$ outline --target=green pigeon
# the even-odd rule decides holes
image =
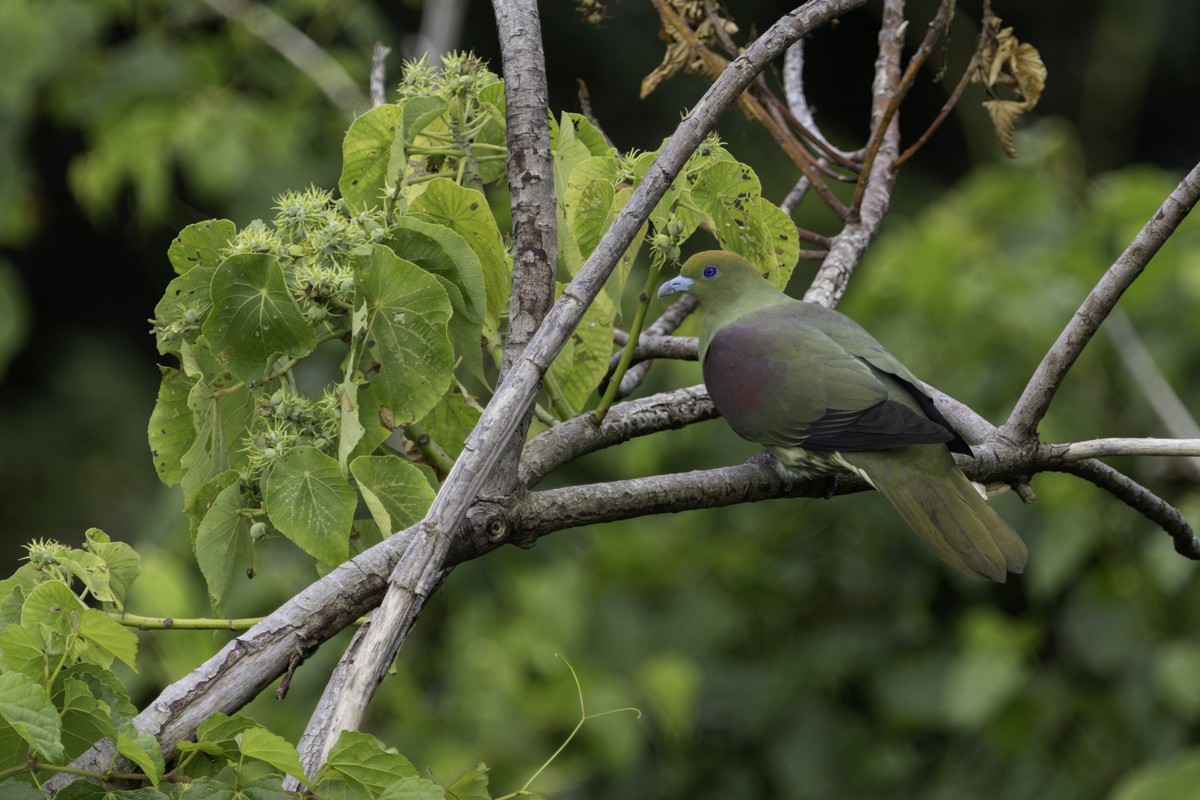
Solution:
[[[773,287],[748,261],[732,252],[717,250],[698,253],[687,260],[678,276],[661,285],[658,296],[689,293],[699,301],[699,353],[705,384],[715,406],[736,433],[767,448],[776,458],[784,474],[793,479],[833,476],[846,471],[858,474],[879,491],[945,562],[967,574],[1003,583],[1008,572],[1022,573],[1028,556],[1024,543],[956,466],[951,452],[972,453],[964,440],[953,431],[912,373],[857,323],[839,312],[791,298]]]

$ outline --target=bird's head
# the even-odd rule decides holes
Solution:
[[[695,254],[684,263],[678,276],[663,283],[657,292],[660,297],[681,293],[692,294],[703,305],[722,299],[729,299],[762,293],[779,294],[764,278],[763,274],[740,255],[725,250],[711,250]]]

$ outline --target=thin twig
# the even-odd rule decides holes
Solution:
[[[1091,291],[1040,363],[1024,390],[1007,422],[1002,427],[1002,433],[1016,442],[1035,438],[1038,425],[1045,415],[1056,392],[1073,364],[1124,292],[1140,274],[1200,198],[1200,164],[1197,164],[1181,181]]]
[[[956,106],[967,86],[979,63],[979,49],[977,49],[958,83],[935,117],[918,139],[898,156],[893,165],[897,168],[908,160],[925,145]],[[981,35],[981,48],[983,39]]]
[[[376,42],[373,49],[370,77],[370,94],[372,106],[377,107],[386,103],[386,59],[392,49],[381,42]]]
[[[789,48],[785,56],[783,71],[783,78],[787,107],[791,122],[803,135],[844,166],[857,168],[856,154],[841,150],[832,145],[819,129],[805,93],[803,81],[805,41],[802,39]]]
[[[932,52],[934,44],[942,35],[954,12],[955,0],[943,0],[934,19],[930,22],[925,36],[894,89],[879,121],[874,125],[851,205],[851,220],[857,219],[874,163],[884,142],[885,134],[898,113],[900,105],[915,82],[916,76]],[[897,37],[901,36],[902,27],[896,30]]]
[[[836,306],[863,254],[877,233],[889,206],[895,175],[892,163],[898,151],[899,139],[899,126],[894,115],[891,122],[886,126],[875,158],[869,170],[863,173],[867,188],[862,201],[857,220],[848,222],[830,242],[829,253],[804,296],[806,301],[830,307]],[[882,22],[878,39],[879,51],[872,91],[872,110],[871,115],[873,130],[878,130],[899,82],[902,39],[899,33],[903,24],[903,0],[885,0]]]
[[[739,105],[747,115],[763,126],[785,153],[811,182],[813,189],[838,217],[846,218],[847,208],[818,177],[814,159],[785,126],[776,121],[754,94],[748,92],[738,98]],[[664,25],[689,43],[695,53],[704,63],[709,74],[718,75],[725,66],[725,60],[710,50],[672,6],[664,0],[651,0]],[[750,85],[766,91],[765,83],[756,78]]]
[[[685,294],[665,309],[655,322],[648,326],[643,336],[664,336],[673,333],[697,306],[697,302],[693,296]],[[622,377],[617,395],[618,398],[628,397],[641,385],[653,363],[652,358],[638,362],[630,367]],[[610,357],[610,364],[605,376],[600,383],[599,390],[604,392],[616,369],[620,359],[620,352]],[[626,342],[617,342],[622,345]]]

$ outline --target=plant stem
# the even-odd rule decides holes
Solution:
[[[454,460],[444,448],[433,439],[425,427],[417,423],[413,423],[407,426],[405,433],[406,437],[415,444],[429,463],[444,475],[449,473],[454,464]]]
[[[654,258],[647,274],[646,282],[640,296],[639,301],[624,350],[605,392],[599,404],[592,414],[596,425],[602,423],[609,409],[615,401],[620,388],[621,381],[630,365],[643,329],[653,291],[658,282],[663,263],[661,259]]]

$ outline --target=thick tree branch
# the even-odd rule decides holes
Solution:
[[[553,302],[557,264],[556,216],[553,170],[547,109],[548,88],[537,7],[533,0],[493,0],[503,60],[509,158],[508,177],[511,194],[513,249],[513,282],[501,377],[505,377],[537,330]]]
[[[1056,392],[1077,358],[1124,292],[1141,273],[1152,258],[1191,210],[1200,196],[1200,163],[1183,179],[1090,292],[1041,362],[1032,376],[1002,431],[1005,436],[1018,441],[1036,438],[1038,424],[1045,415]]]
[[[588,414],[581,415],[540,433],[527,444],[521,465],[521,481],[525,486],[533,487],[555,469],[589,453],[615,445],[636,437],[662,431],[681,428],[694,423],[715,418],[717,414],[703,386],[699,385],[621,403],[613,406],[603,422],[598,427]]]
[[[895,177],[892,165],[899,149],[899,113],[892,115],[885,129],[881,131],[877,153],[868,173],[862,176],[865,187],[858,218],[850,221],[831,241],[830,251],[804,297],[806,301],[833,308],[844,293],[850,277],[866,249],[877,233],[888,208]],[[879,130],[900,79],[900,60],[902,48],[903,0],[886,0],[879,37],[879,55],[876,62],[871,118],[873,131]]]

